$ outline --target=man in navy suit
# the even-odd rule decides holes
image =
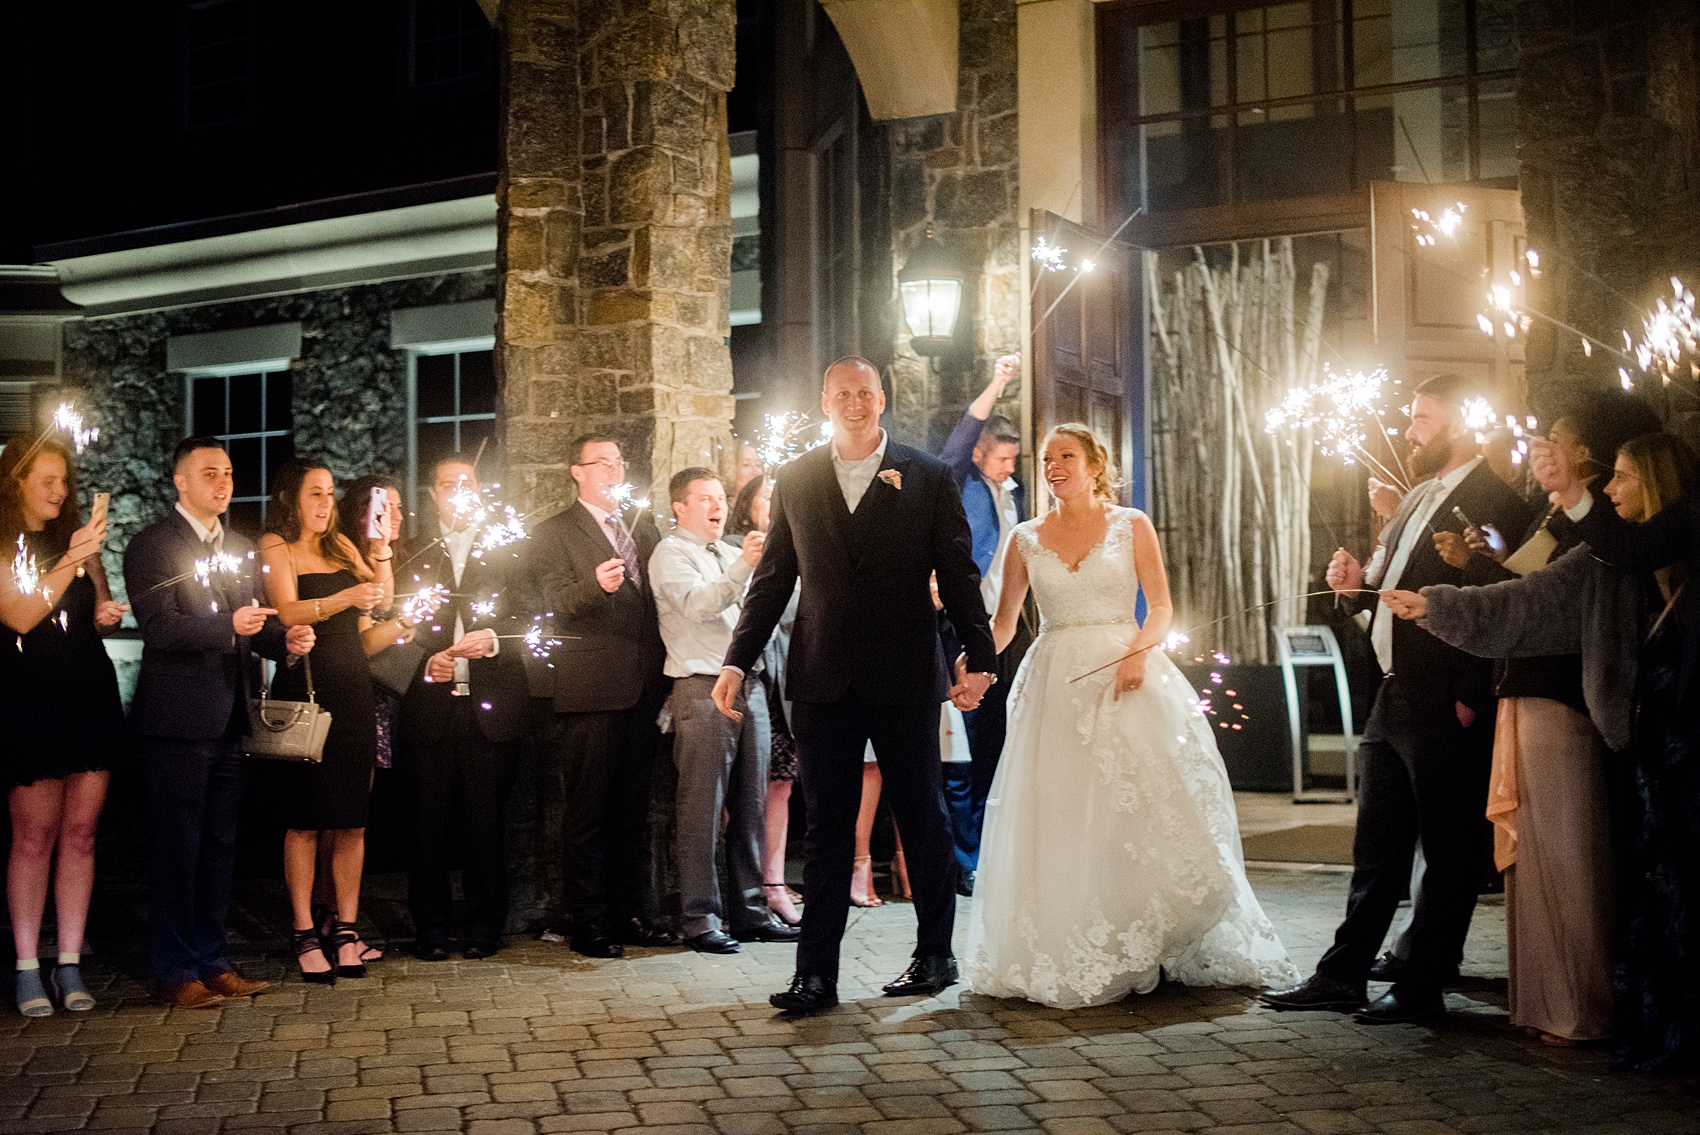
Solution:
[[[283,627],[273,610],[259,605],[251,543],[220,523],[233,491],[232,466],[220,440],[203,437],[183,440],[174,454],[174,481],[179,499],[174,511],[135,535],[124,553],[124,581],[145,644],[130,720],[142,754],[150,802],[152,861],[149,957],[164,1000],[176,1008],[199,1008],[262,991],[269,983],[243,979],[227,957],[224,925],[234,868],[237,816],[245,776],[241,739],[250,732],[250,698],[256,691],[254,651],[276,660],[310,652],[315,639],[311,626]],[[196,564],[221,554],[227,567],[196,578]]]
[[[949,697],[961,710],[975,709],[995,678],[996,658],[961,498],[946,466],[930,455],[892,441],[878,424],[886,403],[879,374],[866,360],[852,357],[835,363],[826,370],[821,407],[833,425],[833,439],[777,472],[769,535],[712,696],[721,712],[737,720],[734,701],[801,580],[801,590],[785,680],[807,809],[806,904],[793,983],[769,1002],[793,1016],[817,1013],[835,1006],[839,945],[846,924],[864,751],[871,741],[909,862],[919,937],[912,965],[884,991],[893,996],[937,993],[958,979],[951,945],[956,879],[949,822],[942,794],[938,732],[940,705]],[[938,593],[967,654],[952,683],[939,638],[929,579],[936,574]]]

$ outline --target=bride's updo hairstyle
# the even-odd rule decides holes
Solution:
[[[1113,503],[1122,484],[1115,472],[1108,449],[1090,427],[1081,423],[1063,423],[1052,428],[1040,449],[1040,455],[1052,440],[1061,437],[1066,437],[1080,444],[1089,467],[1093,470],[1093,492],[1096,497]]]

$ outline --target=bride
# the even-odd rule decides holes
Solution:
[[[1161,648],[1173,614],[1156,532],[1146,514],[1114,505],[1106,448],[1086,425],[1068,424],[1051,430],[1042,452],[1043,472],[1057,505],[1041,518],[1018,525],[1006,551],[1001,598],[993,629],[1000,651],[1011,639],[1029,585],[1037,597],[1043,624],[1012,685],[1006,745],[988,799],[967,953],[968,984],[977,992],[1067,1008],[1105,1004],[1155,989],[1162,975],[1190,985],[1283,985],[1300,977],[1246,880],[1231,789],[1207,719],[1196,705],[1187,680]],[[1135,598],[1142,585],[1148,613],[1142,627],[1135,622]]]

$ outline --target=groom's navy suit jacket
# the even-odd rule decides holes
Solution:
[[[800,580],[802,585],[786,670],[786,695],[791,701],[831,704],[850,694],[869,705],[935,705],[945,700],[953,678],[940,644],[928,578],[936,571],[940,596],[963,644],[970,672],[996,672],[997,660],[971,551],[970,530],[949,468],[930,455],[889,440],[880,471],[895,470],[900,486],[876,475],[853,514],[848,510],[835,472],[830,444],[820,446],[781,468],[776,477],[769,534],[724,663],[748,672],[758,659]]]

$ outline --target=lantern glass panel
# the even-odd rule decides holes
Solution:
[[[916,338],[948,338],[953,335],[960,310],[962,285],[960,280],[936,278],[906,281],[900,285],[905,320],[912,336]]]

